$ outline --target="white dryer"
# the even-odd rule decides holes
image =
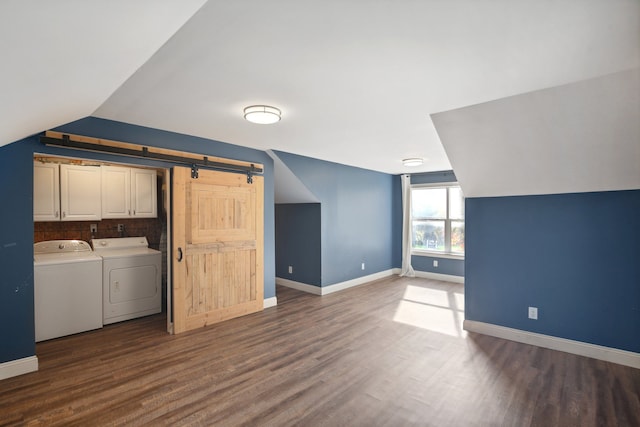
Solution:
[[[93,252],[87,242],[79,240],[57,240],[34,243],[34,300],[35,338],[37,342],[103,327],[102,320],[102,259]]]
[[[127,237],[123,238],[93,239],[91,242],[95,252],[102,257],[103,265],[102,285],[103,291],[103,324],[105,325],[161,312],[161,252],[148,247],[147,237]]]

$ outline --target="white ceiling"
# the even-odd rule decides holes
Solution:
[[[19,0],[0,2],[0,51],[5,65],[0,68],[0,144],[5,144],[34,133],[89,115],[188,134],[265,150],[274,149],[389,173],[458,169],[449,159],[429,115],[525,93],[578,82],[640,66],[640,2],[636,0],[375,0],[277,0],[207,1],[197,0],[81,1],[61,0],[56,2]],[[253,125],[242,119],[242,107],[258,103],[273,105],[283,110],[282,121],[270,126]],[[424,157],[424,166],[407,170],[400,163],[405,157]]]
[[[91,115],[102,103],[164,44],[198,9],[206,0],[142,0],[94,1],[1,0],[0,8],[0,145],[4,145],[41,131]]]
[[[438,114],[432,116],[452,163],[456,165],[456,176],[467,197],[562,193],[640,189],[640,67],[580,82],[532,92]]]

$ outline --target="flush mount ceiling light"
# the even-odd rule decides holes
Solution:
[[[250,122],[258,124],[272,124],[280,121],[281,117],[281,111],[277,108],[269,106],[263,105],[255,105],[244,108],[244,118]]]
[[[411,167],[413,167],[418,166],[423,164],[423,159],[421,158],[408,158],[402,160],[404,166]]]

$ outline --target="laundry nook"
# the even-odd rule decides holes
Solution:
[[[34,312],[36,341],[39,342],[100,328],[107,325],[166,311],[166,229],[165,199],[162,190],[166,175],[162,168],[132,167],[127,165],[51,156],[35,156],[34,161]]]

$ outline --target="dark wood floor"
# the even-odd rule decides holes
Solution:
[[[322,297],[278,287],[278,306],[259,313],[177,336],[165,334],[164,316],[155,316],[105,327],[101,330],[37,344],[40,371],[0,382],[0,425],[129,425],[392,426],[413,425],[436,426],[640,426],[640,370],[582,357],[480,335],[468,334],[461,330],[463,299],[461,285],[426,280],[395,277]]]

